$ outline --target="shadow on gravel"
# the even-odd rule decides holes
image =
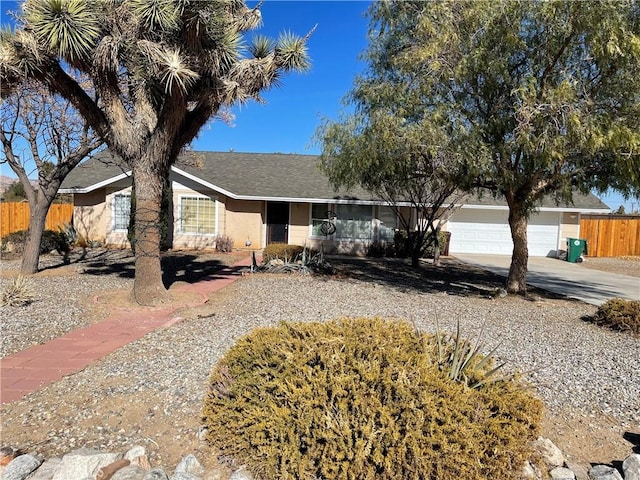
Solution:
[[[631,443],[633,447],[632,450],[635,453],[640,454],[640,433],[636,432],[626,432],[623,434],[623,438],[627,441]]]
[[[429,260],[424,260],[418,268],[413,268],[407,261],[399,259],[380,259],[341,257],[332,257],[328,259],[338,270],[338,278],[351,279],[379,284],[399,289],[403,291],[430,292],[444,292],[448,294],[470,297],[494,297],[505,285],[505,279],[501,276],[455,260],[445,258],[441,260],[442,265],[438,267],[433,266]]]
[[[163,283],[167,288],[172,284],[178,282],[194,283],[201,280],[210,278],[226,267],[225,263],[217,259],[208,258],[204,255],[165,252],[161,256],[161,263]],[[107,254],[93,258],[88,262],[83,270],[83,274],[94,275],[117,275],[122,278],[135,278],[135,260],[133,254],[115,256]]]

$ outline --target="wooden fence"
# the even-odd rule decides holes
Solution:
[[[640,255],[640,215],[582,215],[580,223],[580,238],[587,239],[588,255],[594,257],[613,257],[627,255]]]
[[[10,233],[17,231],[28,229],[30,212],[28,202],[2,202],[0,205],[0,238]],[[73,210],[73,204],[52,204],[47,216],[46,225],[47,229],[57,230],[64,224],[70,224],[72,220]]]

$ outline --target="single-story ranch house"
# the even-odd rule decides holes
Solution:
[[[399,225],[391,207],[360,188],[337,193],[317,167],[317,157],[309,155],[219,152],[190,152],[183,155],[171,169],[173,226],[171,241],[174,249],[213,248],[219,235],[226,235],[233,239],[235,248],[261,249],[272,242],[284,242],[318,248],[322,244],[325,252],[362,254],[373,241],[390,241]],[[127,234],[131,189],[131,172],[107,152],[103,152],[73,170],[63,183],[61,193],[74,193],[74,225],[78,233],[88,240],[111,246],[127,246]],[[486,195],[479,198],[469,198],[442,229],[451,232],[449,254],[463,253],[512,254],[512,242],[507,221],[508,209],[504,201]],[[537,214],[531,217],[528,229],[529,253],[533,256],[556,256],[558,251],[566,249],[566,238],[579,237],[580,215],[584,213],[609,213],[610,209],[595,196],[576,194],[573,205],[557,205],[552,201],[542,203]],[[329,216],[334,217],[335,232],[328,234],[322,224]]]

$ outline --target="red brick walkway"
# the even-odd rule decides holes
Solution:
[[[180,307],[142,307],[126,312],[121,313],[105,320],[71,332],[41,345],[35,346],[0,359],[0,403],[5,404],[13,402],[66,376],[81,370],[91,363],[140,338],[153,330],[171,325],[181,320],[176,312]],[[219,290],[240,278],[239,268],[249,266],[251,261],[248,257],[237,264],[219,271],[209,279],[186,285],[182,285],[175,290],[202,294],[203,303],[209,294]]]

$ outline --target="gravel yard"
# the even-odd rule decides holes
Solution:
[[[435,332],[436,319],[443,330],[453,331],[459,321],[464,337],[473,338],[481,332],[487,349],[499,343],[498,358],[508,362],[507,368],[525,372],[548,409],[543,435],[550,437],[568,454],[580,462],[609,462],[625,458],[633,446],[622,438],[625,431],[640,435],[640,338],[610,331],[581,320],[595,311],[595,306],[546,296],[535,290],[530,298],[501,298],[491,295],[504,281],[493,274],[452,262],[439,269],[426,264],[418,273],[402,263],[359,259],[335,259],[339,272],[335,277],[261,274],[248,275],[210,297],[208,304],[179,314],[185,319],[177,325],[155,331],[73,375],[0,409],[3,442],[50,456],[83,446],[119,451],[141,443],[151,452],[152,462],[174,466],[181,457],[193,451],[204,463],[209,452],[197,439],[201,402],[206,390],[209,370],[234,341],[254,328],[286,321],[323,321],[345,316],[377,316],[409,319],[422,329]],[[132,285],[126,258],[86,260],[35,275],[37,298],[31,305],[18,309],[4,308],[0,314],[3,356],[105,316],[90,299],[99,290],[129,289]],[[0,287],[8,282],[13,262],[4,262]],[[107,268],[108,263],[119,262],[119,268]]]

